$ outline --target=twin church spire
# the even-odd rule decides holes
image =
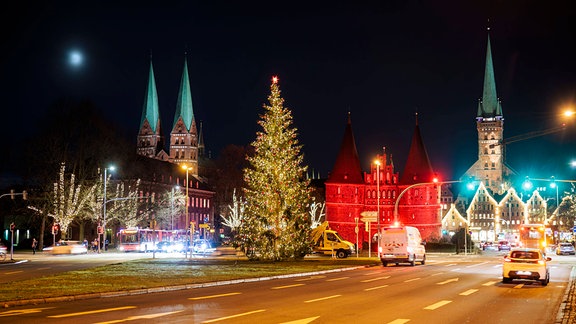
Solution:
[[[194,116],[187,62],[185,58],[172,129],[170,133],[170,145],[168,153],[164,149],[164,137],[162,132],[157,91],[152,62],[150,64],[149,78],[145,96],[139,133],[137,143],[137,154],[178,164],[186,165],[189,169],[191,174],[198,176],[198,169],[199,137]]]

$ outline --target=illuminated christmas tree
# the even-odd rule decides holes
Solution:
[[[310,223],[306,207],[309,201],[308,181],[304,177],[307,167],[302,165],[303,157],[297,138],[297,129],[293,127],[291,111],[283,106],[284,100],[280,96],[278,78],[274,77],[271,86],[271,93],[268,98],[269,105],[264,105],[265,112],[258,124],[264,129],[258,132],[255,140],[252,144],[255,150],[253,155],[248,157],[249,166],[244,173],[246,183],[245,196],[247,204],[243,221],[240,232],[244,240],[243,244],[250,259],[275,260],[281,260],[301,258],[308,250],[308,234]]]

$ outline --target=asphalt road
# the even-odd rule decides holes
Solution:
[[[132,321],[150,323],[375,323],[554,323],[576,258],[572,256],[553,256],[550,285],[544,287],[537,283],[519,281],[509,284],[501,283],[501,255],[495,254],[480,256],[430,256],[426,265],[376,267],[231,285],[217,285],[209,287],[158,293],[23,306],[10,308],[0,311],[0,322],[21,323],[116,323]]]

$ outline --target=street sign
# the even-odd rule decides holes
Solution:
[[[362,216],[361,221],[366,223],[367,222],[377,222],[377,211],[364,211],[359,214]]]

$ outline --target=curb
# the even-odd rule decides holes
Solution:
[[[82,300],[113,297],[128,296],[153,293],[174,291],[226,285],[281,279],[296,277],[300,277],[316,275],[335,272],[340,272],[354,270],[371,267],[370,264],[365,266],[361,266],[328,270],[303,273],[290,274],[271,276],[222,281],[204,283],[157,287],[122,291],[116,291],[68,296],[41,298],[23,300],[7,301],[2,303],[3,307],[6,308],[17,306],[43,304],[61,302],[68,302]]]
[[[570,276],[569,283],[566,288],[556,319],[555,324],[568,324],[573,323],[576,319],[576,315],[572,311],[576,306],[576,300],[574,294],[576,291],[576,267],[573,267]]]

